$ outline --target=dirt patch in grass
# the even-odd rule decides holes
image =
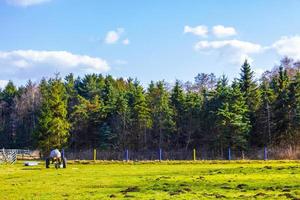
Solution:
[[[205,177],[204,176],[200,176],[197,178],[195,178],[201,180],[205,180]]]
[[[219,199],[222,198],[226,198],[226,196],[221,194],[215,193],[210,194],[208,193],[203,193],[203,196],[210,197],[214,197]]]
[[[300,198],[297,197],[290,193],[282,193],[284,194],[280,194],[279,197],[285,197],[289,199],[296,200],[300,200]]]
[[[225,183],[223,184],[215,185],[215,186],[220,188],[223,189],[232,189],[232,188],[229,184]]]
[[[172,177],[166,176],[162,176],[157,178],[154,180],[158,181],[162,179],[170,179]]]
[[[190,192],[193,191],[189,188],[183,188],[183,190],[187,192]]]
[[[127,189],[121,191],[121,193],[125,194],[129,192],[139,192],[140,190],[141,189],[137,186],[130,186],[132,187],[128,187]]]
[[[256,194],[252,197],[263,197],[267,195],[267,194],[261,192]]]
[[[235,187],[238,189],[243,189],[249,185],[246,184],[240,184]]]
[[[272,169],[272,166],[265,166],[262,168],[267,169]]]
[[[178,195],[182,193],[184,193],[184,191],[180,189],[177,189],[177,190],[169,192],[169,193],[171,196]]]

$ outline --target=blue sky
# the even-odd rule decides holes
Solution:
[[[185,81],[192,81],[196,74],[202,72],[208,73],[212,72],[219,76],[224,73],[231,78],[238,76],[240,64],[245,58],[249,59],[257,75],[264,70],[272,68],[284,55],[288,55],[296,59],[300,59],[300,18],[299,14],[300,0],[254,0],[250,1],[216,0],[130,0],[124,1],[116,0],[0,0],[0,87],[5,85],[8,80],[12,80],[18,84],[24,84],[29,79],[37,81],[43,76],[48,77],[59,71],[63,75],[72,72],[77,75],[82,75],[86,73],[99,73],[110,74],[116,77],[137,77],[144,85],[152,80],[164,80],[171,82],[177,79]]]

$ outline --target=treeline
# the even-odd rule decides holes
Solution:
[[[222,155],[228,147],[238,150],[246,150],[253,147],[276,146],[295,148],[300,144],[300,64],[288,58],[284,58],[279,66],[270,71],[265,72],[259,80],[255,80],[253,71],[247,61],[241,67],[240,77],[229,82],[225,75],[218,78],[213,74],[198,74],[193,83],[189,82],[185,83],[178,81],[171,86],[164,81],[152,82],[145,89],[138,80],[117,78],[110,76],[105,77],[100,74],[91,74],[76,78],[71,74],[62,79],[58,75],[53,78],[42,80],[38,85],[29,81],[26,86],[17,88],[11,80],[0,93],[0,147],[11,148],[38,148],[46,152],[51,148],[67,148],[76,150],[94,148],[110,150],[122,150],[126,148],[134,150],[153,150],[158,148],[171,149],[187,149],[204,147],[213,149]]]

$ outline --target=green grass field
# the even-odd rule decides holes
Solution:
[[[125,163],[121,162],[117,163],[101,162],[94,164],[88,162],[79,164],[69,164],[67,169],[60,169],[56,170],[53,166],[49,169],[44,169],[44,163],[40,163],[40,166],[30,167],[24,167],[22,162],[12,165],[0,165],[0,199],[3,200],[7,199],[11,200],[20,199],[133,199],[213,199],[218,198],[241,199],[300,199],[300,162],[296,161],[236,161],[227,162],[215,161],[205,162],[141,162]]]

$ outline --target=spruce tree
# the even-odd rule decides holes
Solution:
[[[0,144],[2,147],[9,148],[14,148],[15,141],[16,137],[16,116],[14,98],[18,95],[18,91],[16,87],[12,81],[9,81],[2,92],[1,109],[1,114],[3,119],[1,120],[0,129],[0,137],[1,141]]]
[[[274,115],[273,114],[274,128],[273,130],[274,134],[275,144],[281,144],[287,141],[284,140],[289,137],[289,132],[288,132],[290,124],[289,105],[289,78],[287,75],[287,71],[281,66],[280,65],[277,78],[275,80],[275,88],[274,88],[277,95],[275,101],[273,105]]]
[[[247,115],[248,109],[245,99],[241,91],[238,82],[234,81],[229,91],[228,96],[229,96],[228,101],[223,101],[221,106],[218,110],[217,113],[221,135],[220,134],[221,147],[230,147],[234,149],[242,150],[247,148],[248,138],[248,134],[250,130],[251,126],[250,121]]]
[[[44,80],[41,84],[41,90],[42,98],[41,109],[39,117],[39,126],[37,132],[38,146],[45,152],[49,152],[53,148],[61,148],[65,146],[67,142],[69,135],[70,124],[67,119],[67,100],[66,91],[63,83],[60,78],[56,77],[57,78],[51,79],[46,83]]]
[[[256,126],[259,131],[259,135],[258,133],[254,139],[252,136],[252,141],[254,141],[254,144],[261,147],[272,143],[273,135],[272,130],[274,125],[272,120],[273,112],[272,107],[274,100],[275,97],[274,92],[271,88],[269,80],[263,78],[260,86],[261,100],[261,104],[259,109],[256,115]]]
[[[299,140],[300,138],[300,72],[298,71],[292,81],[289,87],[289,98],[290,118],[291,124],[289,127],[289,131],[291,135],[290,142],[294,145],[292,146],[296,146],[300,144]]]
[[[132,102],[131,115],[132,127],[135,132],[135,134],[132,138],[134,143],[135,143],[134,148],[137,150],[143,147],[143,148],[147,148],[147,139],[148,141],[147,133],[147,129],[151,127],[152,123],[150,113],[150,111],[147,104],[145,94],[141,85],[139,85],[139,82],[135,81],[134,84],[133,92],[132,97]]]
[[[179,81],[177,80],[171,92],[170,102],[173,109],[174,115],[174,119],[176,130],[176,137],[174,137],[175,146],[178,148],[179,148],[186,144],[185,143],[184,132],[186,132],[187,122],[186,115],[185,96],[183,89]]]
[[[78,104],[74,108],[74,110],[71,115],[72,128],[73,138],[72,144],[74,148],[78,149],[79,148],[96,148],[102,146],[106,146],[102,144],[107,141],[105,141],[107,132],[102,132],[102,130],[110,130],[102,127],[104,118],[105,119],[106,115],[104,111],[104,106],[98,95],[94,96],[90,101],[78,95]]]
[[[170,106],[169,97],[169,95],[165,88],[165,83],[162,81],[160,81],[155,84],[154,83],[150,84],[150,86],[148,90],[148,98],[150,110],[152,116],[153,122],[152,135],[154,142],[154,148],[163,147],[168,147],[168,145],[172,141],[175,125],[173,118],[174,113]]]
[[[260,135],[260,130],[258,126],[257,115],[257,113],[261,103],[260,100],[261,100],[260,95],[261,95],[257,85],[254,79],[254,73],[251,69],[251,67],[247,60],[246,59],[243,65],[242,64],[239,82],[240,88],[243,93],[244,98],[246,102],[247,108],[248,106],[248,111],[246,114],[249,118],[251,122],[252,128],[250,134],[252,135],[251,140],[250,142],[254,144],[257,143],[256,139]]]

